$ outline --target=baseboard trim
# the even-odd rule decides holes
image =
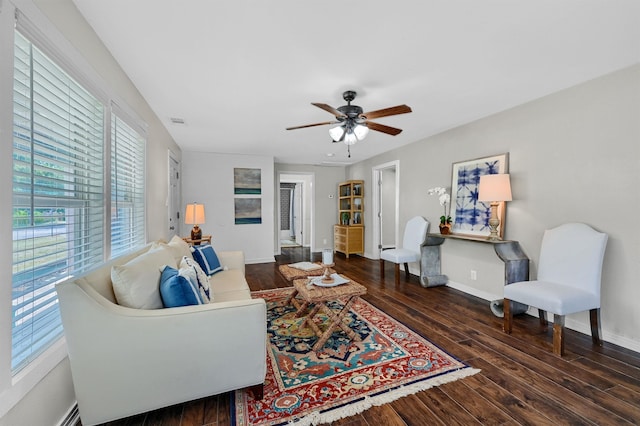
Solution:
[[[78,406],[76,401],[69,410],[66,415],[59,424],[58,426],[76,426],[80,424],[80,416]]]
[[[601,339],[605,341],[640,353],[640,342],[609,332],[603,326]],[[504,295],[495,295],[491,293],[482,291],[466,285],[450,281],[445,285],[455,289],[490,302],[493,300],[502,299]],[[589,336],[591,335],[590,326],[588,323],[582,323],[571,318],[567,317],[565,323],[565,327],[567,328]],[[526,314],[536,317],[538,317],[538,309],[530,307]],[[491,309],[488,303],[487,309]]]

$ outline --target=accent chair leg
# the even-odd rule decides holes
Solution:
[[[592,340],[593,344],[602,347],[603,343],[601,339],[601,335],[600,308],[595,308],[590,310],[590,317]]]
[[[395,285],[398,286],[399,286],[400,282],[400,265],[397,263],[395,263]]]
[[[404,265],[405,276],[405,280],[408,282],[410,281],[410,277],[408,263],[405,262]]]
[[[538,309],[540,324],[543,327],[547,327],[548,323],[547,322],[546,315],[546,311],[541,309]]]
[[[385,276],[384,263],[385,261],[382,259],[379,260],[380,270],[380,274],[383,281]]]
[[[262,400],[264,397],[264,383],[263,383],[256,385],[252,386],[248,389],[253,395],[255,400]]]
[[[511,304],[510,300],[505,298],[503,302],[503,331],[508,334],[511,334],[512,330],[512,322],[513,318],[511,308]]]
[[[558,356],[564,356],[564,330],[565,316],[563,315],[554,314],[553,337],[553,353]]]

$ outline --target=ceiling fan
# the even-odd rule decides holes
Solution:
[[[350,104],[357,95],[355,91],[344,91],[343,98],[348,104],[337,108],[321,103],[313,103],[311,104],[326,111],[335,116],[335,120],[292,127],[288,127],[287,130],[291,130],[324,125],[339,124],[328,131],[334,142],[343,142],[349,146],[363,139],[368,133],[369,129],[395,136],[402,132],[402,129],[393,127],[370,121],[368,120],[383,117],[413,112],[408,105],[401,105],[363,113],[363,109],[359,106]]]

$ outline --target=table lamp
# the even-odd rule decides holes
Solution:
[[[198,224],[205,224],[205,215],[204,204],[193,203],[191,204],[187,204],[185,214],[185,224],[190,225],[195,225],[191,231],[191,240],[193,240],[193,244],[196,245],[200,244],[200,241],[194,241],[202,239],[202,231]]]
[[[487,239],[493,241],[501,239],[498,234],[497,229],[500,224],[500,219],[498,218],[497,209],[500,203],[506,201],[511,201],[512,197],[510,183],[509,174],[491,174],[480,176],[478,191],[478,200],[483,201],[490,202],[491,214],[489,222],[490,234]]]

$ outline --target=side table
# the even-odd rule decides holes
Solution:
[[[441,274],[440,247],[446,239],[452,239],[482,243],[491,244],[497,255],[505,264],[505,285],[529,279],[529,259],[522,249],[518,241],[510,240],[489,240],[485,238],[466,235],[452,234],[445,235],[428,233],[421,250],[421,284],[424,288],[445,285],[448,281],[448,276]],[[490,302],[491,311],[498,317],[503,317],[503,300],[499,299]],[[516,302],[512,302],[512,313],[517,314],[525,312],[529,306]]]
[[[206,235],[204,236],[203,236],[199,239],[192,239],[189,237],[183,237],[182,239],[190,245],[199,245],[204,242],[209,242],[207,243],[211,244],[212,235]]]

